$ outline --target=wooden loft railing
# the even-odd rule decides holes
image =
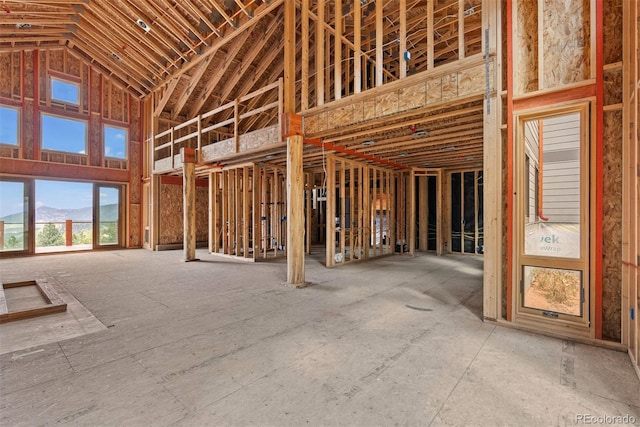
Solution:
[[[154,154],[153,173],[166,173],[181,169],[180,149],[185,147],[196,149],[197,163],[214,163],[271,145],[281,142],[280,132],[283,108],[283,82],[281,78],[278,81],[170,128],[152,137]],[[212,116],[222,120],[210,123]]]

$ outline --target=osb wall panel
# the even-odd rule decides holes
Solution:
[[[603,318],[603,337],[610,340],[619,341],[621,336],[621,288],[622,274],[621,270],[622,212],[622,111],[617,111],[605,112],[604,121],[604,144],[603,175],[604,179],[603,198]]]
[[[159,244],[177,244],[183,242],[183,202],[182,185],[165,184],[161,184],[160,193],[160,229]],[[208,238],[208,187],[204,186],[196,186],[196,241],[206,241]]]
[[[103,109],[102,114],[103,118],[115,121],[124,122],[129,121],[128,112],[128,107],[129,95],[125,90],[105,79],[103,79]]]
[[[605,12],[603,17],[604,21],[604,65],[622,61],[623,50],[622,45],[623,34],[622,33],[623,26],[622,19],[622,10],[624,1],[638,1],[636,0],[604,0],[604,8]]]
[[[38,71],[39,75],[37,76],[38,82],[38,90],[39,100],[43,103],[47,103],[48,87],[47,51],[39,51],[38,54]]]
[[[9,98],[11,95],[11,80],[4,78],[6,76],[12,76],[11,67],[11,53],[5,53],[0,55],[0,73],[3,77],[0,81],[0,96]]]
[[[568,84],[579,82],[590,78],[590,31],[589,0],[544,0],[543,33],[543,75],[540,89],[553,88]]]
[[[420,83],[400,90],[400,110],[408,110],[422,106],[426,103],[426,91],[424,83]]]
[[[533,0],[519,0],[517,3],[517,18],[515,21],[515,35],[513,45],[514,69],[513,83],[515,95],[520,95],[538,90],[538,8],[537,1]]]
[[[398,92],[393,92],[378,96],[375,101],[376,103],[377,114],[379,118],[380,117],[389,115],[394,114],[398,112]]]
[[[3,53],[0,53],[0,98],[5,98],[12,101],[22,101],[22,83],[23,79],[22,64],[22,56],[20,52],[7,52]]]
[[[25,101],[24,104],[22,122],[23,123],[21,140],[22,142],[22,155],[23,159],[34,160],[34,103],[31,101]]]
[[[130,193],[131,203],[141,203],[141,168],[140,149],[141,145],[137,142],[130,142],[129,158],[130,160],[129,164],[130,166],[131,174]]]
[[[23,53],[24,57],[24,71],[23,69],[24,77],[24,97],[26,98],[33,99],[34,93],[34,72],[33,65],[34,51],[27,51]]]
[[[101,109],[101,98],[102,74],[96,72],[92,70],[90,72],[91,79],[91,84],[90,88],[92,96],[91,97],[91,102],[90,111],[94,113],[100,113]]]
[[[413,109],[427,106],[439,102],[460,99],[484,93],[485,89],[485,65],[482,64],[452,73],[441,75],[433,75],[425,74],[423,79],[405,88],[390,89],[370,98],[356,97],[352,104],[344,106],[340,105],[326,111],[309,113],[304,119],[304,131],[307,136],[313,136],[324,131],[347,127],[351,125],[385,117],[389,117]],[[494,65],[492,60],[490,64],[491,88],[495,88],[495,83],[492,72]]]
[[[239,146],[240,152],[243,152],[264,147],[268,145],[280,143],[281,142],[280,127],[277,125],[247,133],[240,136]]]
[[[128,243],[128,247],[142,247],[141,236],[140,223],[141,219],[140,214],[140,204],[130,204],[129,209],[129,228]]]
[[[159,236],[159,244],[164,244],[181,243],[183,240],[183,206],[182,185],[161,184],[160,191]]]
[[[616,70],[606,70],[604,73],[604,105],[610,105],[622,103],[622,72],[621,68]]]
[[[92,120],[89,124],[89,137],[90,146],[89,150],[90,158],[90,164],[93,166],[101,166],[102,156],[102,128],[101,123],[97,120]]]
[[[196,186],[196,241],[208,241],[208,186]]]

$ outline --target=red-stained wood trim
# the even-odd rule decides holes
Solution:
[[[162,175],[160,179],[161,184],[178,185],[183,186],[183,176],[178,176]],[[208,187],[208,180],[200,179],[196,179],[196,186],[201,187]]]
[[[40,160],[41,131],[40,126],[39,105],[40,101],[39,90],[39,52],[37,49],[32,52],[33,66],[33,118],[33,160]]]
[[[596,96],[596,84],[590,84],[556,91],[549,93],[545,93],[518,99],[513,99],[511,92],[507,92],[513,104],[513,110],[514,112],[556,104],[559,104],[572,101]]]
[[[603,295],[603,264],[602,260],[603,248],[603,234],[602,230],[603,218],[603,164],[604,124],[604,20],[604,7],[603,0],[596,0],[595,7],[596,32],[595,36],[596,44],[596,100],[595,137],[596,141],[595,152],[595,235],[593,239],[595,246],[594,254],[595,262],[593,275],[595,288],[595,317],[594,321],[596,339],[602,339],[603,307],[602,299]]]
[[[47,72],[49,76],[56,78],[60,80],[65,80],[73,83],[80,84],[82,83],[82,78],[78,76],[75,76],[60,72],[56,70],[48,69]]]
[[[513,135],[514,127],[513,72],[513,0],[507,0],[506,5],[506,15],[507,57],[507,167],[507,217],[506,238],[507,242],[506,255],[506,320],[511,322],[513,314],[513,287],[516,286],[513,276],[513,235],[515,234],[513,212],[513,198],[514,186],[513,182],[514,174],[513,168],[514,140]]]
[[[27,176],[32,178],[45,177],[61,178],[62,177],[71,177],[75,180],[84,180],[104,182],[129,183],[129,171],[122,169],[110,169],[99,167],[86,166],[49,162],[19,159],[7,159],[4,161],[0,162],[0,174],[20,176]]]
[[[354,150],[349,149],[339,146],[333,144],[329,142],[323,142],[319,139],[306,139],[305,137],[304,142],[305,143],[313,145],[320,147],[324,147],[325,150],[329,150],[345,154],[369,161],[385,166],[403,170],[409,169],[407,166],[387,160],[370,155],[358,152]]]

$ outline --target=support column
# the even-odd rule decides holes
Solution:
[[[287,284],[296,287],[305,287],[304,253],[305,221],[304,210],[304,187],[305,179],[303,171],[303,137],[300,135],[292,135],[287,138],[287,231],[286,241],[287,257]]]
[[[506,261],[502,251],[502,209],[504,201],[502,199],[502,144],[500,127],[501,117],[501,102],[498,102],[498,97],[501,92],[501,56],[500,3],[486,0],[483,3],[483,44],[485,48],[486,74],[487,96],[484,101],[483,146],[483,171],[484,187],[492,190],[484,193],[484,248],[483,305],[483,318],[490,320],[497,320],[501,315],[501,308],[502,263]],[[495,64],[492,74],[489,66],[492,56]],[[506,232],[512,233],[513,229]],[[507,305],[512,303],[508,300]]]
[[[303,145],[302,122],[301,117],[295,114],[296,29],[296,0],[284,0],[284,55],[285,63],[284,70],[283,99],[282,137],[286,138],[287,152],[286,189],[287,187],[286,223],[287,284],[296,287],[305,287],[304,256],[304,237],[305,233],[304,200]]]
[[[184,228],[183,247],[184,257],[184,261],[187,262],[196,260],[195,256],[196,242],[196,225],[195,180],[195,159],[196,161],[195,149],[189,148],[181,148],[181,158],[183,166],[183,206]]]

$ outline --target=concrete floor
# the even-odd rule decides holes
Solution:
[[[181,252],[155,252],[132,250],[40,256],[26,259],[0,260],[1,278],[4,282],[30,279],[44,274],[83,304],[107,329],[63,340],[8,352],[3,349],[13,335],[0,325],[0,426],[56,424],[130,426],[165,425],[263,425],[286,426],[315,425],[498,425],[541,426],[585,424],[586,416],[629,416],[611,421],[640,423],[640,384],[626,354],[499,327],[480,321],[482,260],[475,257],[397,256],[326,270],[314,256],[307,259],[307,279],[315,284],[300,291],[282,286],[287,270],[283,260],[252,264],[214,257],[198,250],[200,262],[182,263]]]

